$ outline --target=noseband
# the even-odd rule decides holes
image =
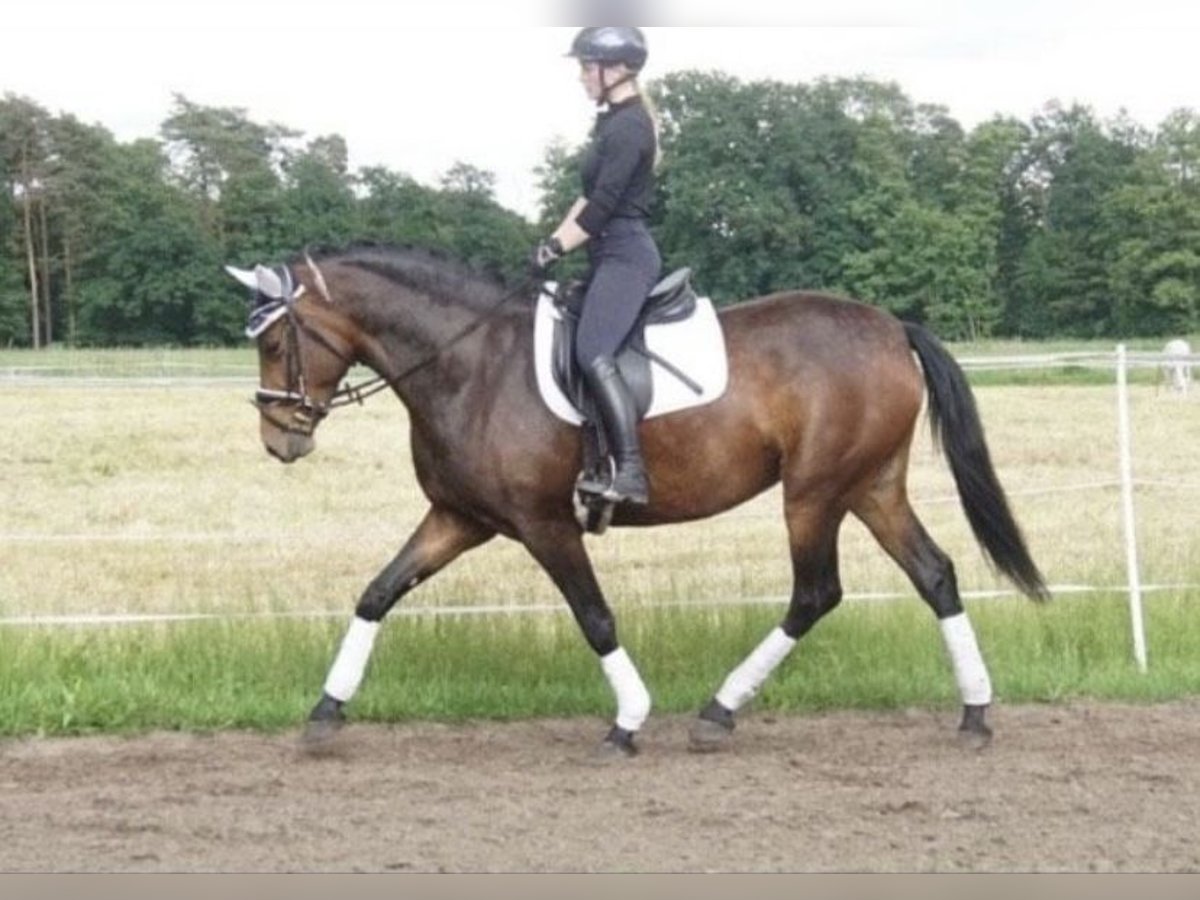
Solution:
[[[308,326],[294,310],[293,304],[289,302],[285,317],[287,350],[286,354],[287,376],[287,386],[285,390],[273,390],[260,387],[256,392],[252,402],[264,418],[284,432],[310,437],[321,420],[327,417],[331,403],[318,401],[309,394],[307,380],[300,351],[300,331],[316,339],[329,349],[333,350],[320,334]],[[277,407],[291,404],[291,417],[286,419],[277,413]],[[344,359],[341,353],[334,351],[336,355]]]

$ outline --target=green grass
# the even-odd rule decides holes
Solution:
[[[1102,386],[1115,384],[1116,375],[1113,369],[1075,365],[1065,365],[1037,368],[976,370],[967,372],[968,381],[974,387],[1054,386]],[[1159,377],[1155,369],[1135,368],[1128,370],[1127,378],[1130,385],[1156,385]]]
[[[212,622],[109,629],[0,629],[0,736],[67,735],[155,730],[286,729],[300,724],[317,698],[346,623],[289,619]],[[385,626],[361,693],[348,710],[359,721],[498,719],[571,716],[611,717],[613,700],[596,662],[569,616],[512,615],[508,616],[395,619]],[[1131,659],[1127,610],[1122,597],[1066,597],[1043,607],[1016,600],[977,602],[971,611],[1001,704],[1085,699],[1148,702],[1200,695],[1200,619],[1193,614],[1197,596],[1161,595],[1147,600],[1151,671],[1140,675]],[[895,603],[847,603],[805,638],[756,701],[759,709],[798,713],[832,709],[954,708],[959,699],[933,617],[916,601]],[[660,712],[694,712],[707,700],[726,675],[777,622],[781,611],[763,606],[701,610],[631,609],[618,616],[624,641],[639,666]]]

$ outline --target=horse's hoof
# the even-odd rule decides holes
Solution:
[[[732,729],[711,721],[700,719],[693,723],[689,732],[689,751],[696,753],[715,753],[726,749],[730,746],[732,739]]]
[[[965,750],[980,751],[988,747],[993,739],[992,729],[984,725],[981,729],[958,729],[958,742]]]
[[[301,748],[306,752],[313,755],[319,755],[330,752],[334,746],[338,735],[344,726],[346,721],[342,708],[343,704],[325,694],[312,712],[300,739]]]
[[[991,744],[993,737],[992,729],[986,724],[984,717],[987,707],[983,706],[965,706],[961,725],[958,730],[958,739],[961,746],[968,750],[979,751],[984,749]]]
[[[618,763],[631,759],[638,755],[639,751],[633,740],[635,734],[620,728],[614,725],[610,732],[592,754],[589,760],[594,765],[606,765]]]
[[[307,723],[301,735],[299,743],[302,751],[309,755],[318,756],[331,754],[337,747],[338,738],[345,724],[344,719],[330,719],[328,720],[312,720]]]
[[[730,744],[735,726],[734,714],[714,699],[706,706],[692,726],[689,732],[689,751],[697,753],[712,753],[727,749]]]

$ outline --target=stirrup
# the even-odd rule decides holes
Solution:
[[[602,472],[599,467],[581,472],[576,480],[576,491],[587,498],[593,498],[610,502],[616,502],[611,495],[611,488],[616,476],[616,468],[615,463],[611,457],[605,457],[608,469],[607,473]]]
[[[623,490],[618,490],[617,483],[621,475],[619,466],[609,457],[609,474],[607,480],[601,480],[602,476],[596,471],[581,473],[576,484],[576,489],[582,494],[596,497],[613,504],[626,503],[637,505],[646,505],[649,501],[647,479],[643,470],[639,484],[628,486]]]
[[[573,495],[573,502],[576,519],[580,526],[585,532],[597,535],[603,535],[611,523],[616,504],[604,498],[604,492],[608,485],[599,479],[603,478],[596,470],[580,473],[576,483],[576,489]]]

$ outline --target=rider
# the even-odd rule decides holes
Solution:
[[[597,407],[617,466],[611,485],[586,478],[578,486],[581,491],[598,494],[613,502],[648,503],[648,482],[641,453],[634,400],[614,362],[662,268],[661,256],[646,224],[654,192],[653,172],[658,151],[657,128],[636,80],[648,57],[644,34],[636,27],[587,27],[578,33],[567,56],[578,59],[587,96],[605,109],[599,113],[582,164],[582,193],[551,237],[541,242],[533,253],[533,268],[542,275],[560,257],[587,243],[590,268],[574,353]]]

